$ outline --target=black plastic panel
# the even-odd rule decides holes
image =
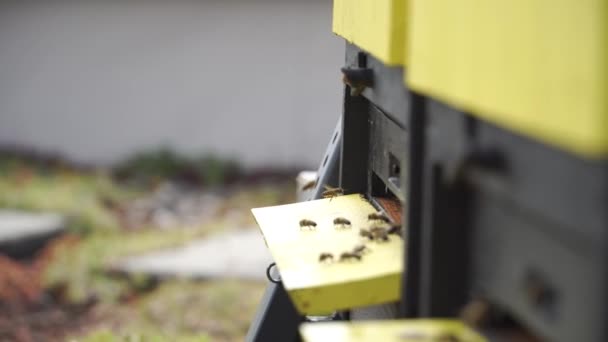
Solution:
[[[603,161],[589,161],[487,123],[434,100],[427,99],[425,114],[425,178],[423,201],[423,233],[427,238],[422,246],[421,313],[434,316],[459,312],[458,302],[464,302],[470,296],[483,296],[505,309],[517,320],[537,334],[553,341],[604,341],[608,339],[604,325],[608,290],[606,275],[608,261],[606,257],[608,220],[608,164]],[[468,262],[453,264],[450,255],[461,256],[466,251]],[[460,249],[451,248],[446,239],[461,244],[460,234],[468,239]],[[445,282],[443,287],[435,286],[445,280],[445,272],[451,272],[455,283]],[[445,297],[447,292],[462,299]],[[451,263],[449,271],[445,269],[445,263]],[[460,291],[463,285],[469,289],[465,292]]]
[[[407,143],[408,139],[408,135],[406,130],[400,127],[391,119],[376,107],[370,107],[371,145],[370,155],[371,165],[371,171],[382,180],[391,193],[392,193],[403,202],[405,199],[404,187],[407,180],[408,162]]]

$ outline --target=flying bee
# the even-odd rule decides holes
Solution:
[[[395,225],[391,225],[387,231],[388,234],[401,235],[401,225],[397,224],[393,224]]]
[[[352,253],[357,254],[361,254],[368,249],[364,244],[360,244],[360,245],[355,246],[352,251]]]
[[[351,224],[351,222],[347,219],[340,217],[336,218],[333,220],[334,225],[339,225],[343,226],[343,227],[348,225],[349,227]]]
[[[333,254],[329,253],[321,253],[319,257],[319,262],[322,262],[326,260],[333,261]]]
[[[311,190],[312,189],[316,186],[317,182],[316,178],[315,180],[312,180],[304,184],[301,189],[303,191]]]
[[[311,220],[305,219],[303,219],[299,221],[300,228],[308,227],[309,228],[315,228],[317,225],[317,223]]]
[[[365,229],[361,229],[359,233],[359,234],[361,237],[365,237],[369,239],[369,240],[373,240],[373,236],[371,232],[370,234],[370,231]]]
[[[356,253],[347,252],[343,252],[340,256],[340,261],[345,261],[351,259],[361,260],[361,255]]]
[[[334,188],[327,185],[324,185],[325,190],[322,194],[323,198],[329,198],[331,200],[330,201],[335,197],[340,196],[344,194],[344,189],[340,188],[341,187]]]
[[[387,223],[391,222],[390,221],[389,218],[385,215],[381,213],[373,213],[368,215],[368,220],[371,221],[381,221]]]

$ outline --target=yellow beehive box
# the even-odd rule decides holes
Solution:
[[[410,0],[410,14],[407,85],[411,88],[499,125],[553,145],[590,157],[606,157],[608,150],[607,70],[608,24],[608,2],[601,0],[510,0]]]
[[[305,342],[319,342],[323,341],[342,342],[370,342],[374,341],[393,342],[446,341],[486,342],[487,340],[458,320],[440,319],[413,319],[409,320],[393,320],[350,322],[308,323],[300,325],[300,332]]]
[[[371,54],[387,65],[402,65],[404,61],[405,51],[406,9],[406,0],[334,0],[333,15],[333,32]]]
[[[403,268],[403,240],[398,236],[390,234],[388,242],[370,241],[359,234],[360,228],[369,227],[368,214],[377,212],[374,207],[359,194],[278,206],[252,209],[252,211],[279,270],[282,282],[297,310],[304,315],[327,314],[338,310],[396,301],[400,298],[400,281]],[[364,243],[368,249],[361,254],[361,260],[354,258],[340,261],[340,255],[344,252],[352,251],[354,247]],[[299,222],[304,219],[314,221],[317,227],[301,227]],[[350,221],[350,225],[334,225],[335,218],[345,218]],[[333,255],[333,260],[318,261],[321,253],[329,253]]]

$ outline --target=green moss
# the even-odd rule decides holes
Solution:
[[[212,186],[222,185],[238,176],[242,170],[236,160],[223,158],[212,154],[195,157],[180,154],[168,148],[159,148],[141,152],[123,161],[116,167],[114,172],[117,177],[121,179],[127,180],[132,184],[143,186],[149,186],[154,184],[159,180],[166,179],[190,182]]]
[[[42,175],[35,172],[27,176],[20,176],[18,170],[4,177],[0,177],[0,207],[41,211],[54,211],[64,214],[69,220],[69,229],[74,232],[81,233],[88,233],[94,230],[115,230],[119,227],[116,218],[108,210],[101,205],[101,200],[109,198],[115,201],[123,201],[136,196],[137,192],[119,187],[106,176],[97,174],[81,174],[63,173],[47,175]]]

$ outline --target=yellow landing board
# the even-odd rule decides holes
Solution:
[[[487,340],[458,320],[438,319],[413,319],[409,320],[392,320],[352,322],[307,323],[300,325],[300,332],[305,342],[319,342],[323,341],[342,342],[373,342],[377,341],[388,342],[450,342],[454,341],[463,342],[486,342]]]
[[[391,235],[388,242],[371,242],[359,235],[360,228],[369,228],[368,214],[376,212],[375,208],[359,194],[278,206],[252,209],[254,215],[279,270],[285,288],[299,312],[305,314],[326,314],[337,310],[383,303],[398,300],[400,296],[400,280],[403,269],[403,241],[399,236]],[[351,259],[340,261],[340,255],[363,243],[367,245],[368,250],[361,255],[361,260]],[[341,226],[333,224],[334,219],[339,217],[348,219],[352,225]],[[315,228],[301,227],[299,222],[304,219],[311,220],[317,224]],[[333,261],[319,261],[320,253],[331,253],[334,257]]]

